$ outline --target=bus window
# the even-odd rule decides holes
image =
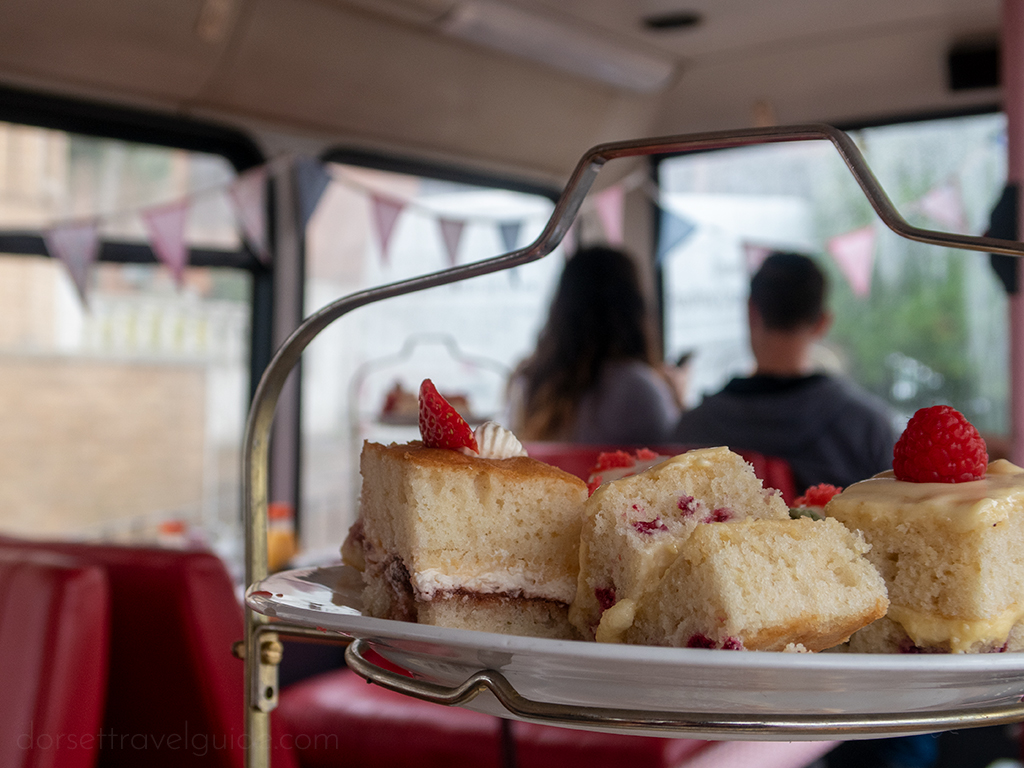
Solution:
[[[358,461],[363,439],[387,442],[419,439],[414,401],[421,379],[430,378],[472,422],[501,417],[508,374],[532,350],[563,262],[560,249],[547,258],[514,269],[374,304],[357,310],[334,323],[313,341],[303,356],[303,439],[302,540],[314,552],[328,541],[335,553],[354,517],[359,484]],[[545,195],[329,162],[330,182],[307,229],[305,310],[308,315],[336,298],[366,288],[495,256],[534,241],[552,213],[553,201]]]
[[[666,348],[670,356],[693,349],[694,400],[723,386],[730,377],[750,372],[745,310],[749,273],[769,249],[798,250],[818,255],[830,279],[834,324],[820,352],[820,364],[845,373],[888,402],[903,421],[922,406],[945,402],[963,411],[984,434],[1008,433],[1007,298],[986,254],[937,248],[897,237],[880,223],[832,146],[824,141],[755,147],[674,157],[660,162],[658,171],[663,217],[663,272]],[[883,126],[850,132],[894,204],[912,224],[932,229],[983,234],[1005,181],[1005,117],[997,113]]]
[[[236,173],[220,156],[71,134],[62,131],[0,123],[0,245],[14,233],[38,237],[49,229],[71,221],[94,220],[103,241],[137,249],[123,263],[97,262],[90,268],[83,301],[62,262],[39,253],[0,253],[0,406],[4,428],[0,433],[0,530],[9,534],[157,543],[199,540],[214,544],[222,531],[237,539],[239,515],[239,453],[249,388],[250,273],[242,269],[212,266],[187,267],[178,286],[166,267],[153,263],[140,211],[177,200],[188,200],[187,245],[224,253],[239,249],[238,229],[224,192]]]

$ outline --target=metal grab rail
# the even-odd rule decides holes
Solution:
[[[555,249],[564,237],[601,168],[611,159],[807,140],[827,140],[833,144],[879,217],[891,231],[904,238],[934,245],[1017,256],[1024,255],[1024,243],[924,229],[910,225],[894,207],[853,141],[844,133],[829,125],[812,124],[691,134],[601,144],[588,151],[577,164],[540,236],[529,246],[485,260],[358,292],[334,301],[307,318],[277,350],[257,386],[249,412],[243,445],[242,492],[244,503],[246,583],[251,584],[267,577],[267,518],[269,441],[274,414],[284,383],[306,347],[324,328],[354,309],[386,299],[504,270],[540,259]],[[268,619],[246,608],[246,743],[251,766],[267,766],[269,738],[269,712],[276,703],[276,666],[264,663],[257,652],[259,629]],[[715,728],[726,729],[728,723],[716,721]]]

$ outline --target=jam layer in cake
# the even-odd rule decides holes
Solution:
[[[360,517],[346,546],[346,560],[357,566],[361,557],[365,580],[364,611],[375,616],[502,632],[565,637],[570,633],[564,616],[576,589],[581,508],[588,492],[583,481],[561,470],[523,456],[501,459],[478,458],[452,450],[428,448],[417,442],[404,445],[365,443],[361,460],[363,480]]]

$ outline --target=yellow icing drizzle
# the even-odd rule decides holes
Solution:
[[[633,624],[636,606],[636,601],[629,598],[624,598],[603,612],[596,633],[596,640],[599,642],[620,643],[625,633]]]
[[[957,653],[967,652],[977,642],[1000,644],[1006,641],[1013,626],[1024,617],[1024,610],[1015,605],[1005,610],[997,618],[966,620],[937,615],[901,606],[890,605],[887,616],[902,626],[915,645],[925,648],[942,645],[948,642],[952,652]]]
[[[890,518],[896,509],[903,520],[919,517],[944,518],[954,529],[964,531],[994,524],[1005,518],[1013,505],[1006,502],[1024,499],[1024,470],[1005,460],[996,460],[989,464],[986,476],[980,480],[960,483],[915,483],[896,480],[891,471],[881,473],[870,479],[851,485],[841,494],[833,499],[826,508],[826,514],[835,516],[849,524],[854,522],[846,518],[847,513],[863,516],[862,522],[875,518]]]

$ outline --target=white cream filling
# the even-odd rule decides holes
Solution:
[[[524,567],[513,571],[489,572],[485,571],[473,574],[443,572],[438,569],[430,568],[411,574],[411,580],[417,599],[430,601],[439,593],[451,592],[459,590],[483,594],[507,594],[531,598],[539,598],[568,603],[575,597],[577,586],[575,578],[568,577],[540,581],[536,574],[528,573]]]

